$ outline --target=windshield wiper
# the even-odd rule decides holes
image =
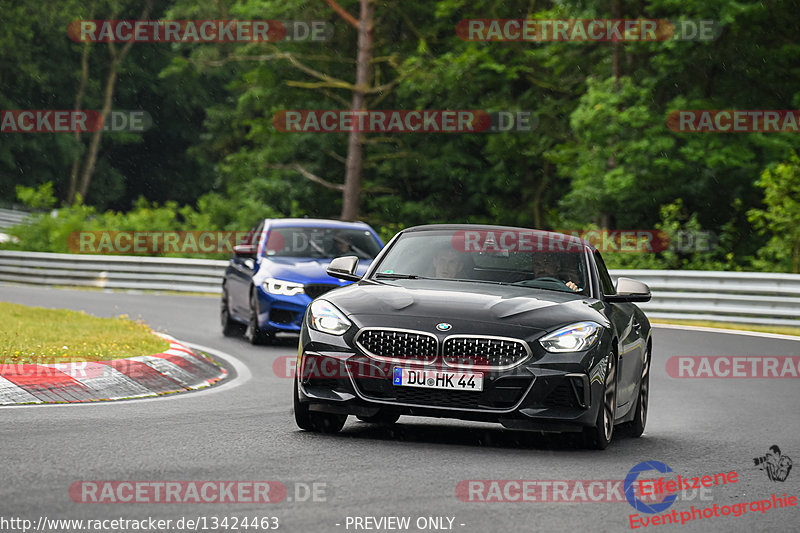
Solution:
[[[464,278],[466,279],[458,278],[436,278],[445,281],[467,282],[474,283],[492,284],[499,285],[509,285],[508,283],[499,281],[489,280],[472,279]]]
[[[380,272],[375,274],[375,278],[396,279],[428,279],[421,276],[409,274],[404,274],[392,273]]]
[[[543,286],[526,283],[535,280],[528,279],[530,280],[524,280],[517,282],[512,283],[509,285],[516,286],[558,292],[563,292],[575,294],[582,294],[582,289],[578,291],[574,291],[565,285],[563,289],[550,286]]]

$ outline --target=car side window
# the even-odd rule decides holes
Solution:
[[[265,222],[262,220],[258,225],[251,230],[250,236],[250,241],[257,253],[257,247],[258,247],[261,234],[264,228]]]
[[[599,275],[600,287],[604,295],[616,294],[616,291],[612,279],[599,252],[594,250],[594,257],[598,272]]]

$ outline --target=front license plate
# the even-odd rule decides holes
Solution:
[[[465,373],[416,369],[411,369],[400,367],[393,367],[393,384],[396,386],[405,386],[452,390],[459,390],[474,391],[478,392],[483,390],[483,374],[477,373]]]

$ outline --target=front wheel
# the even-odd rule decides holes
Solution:
[[[598,410],[598,415],[594,426],[589,428],[584,428],[584,438],[586,446],[589,448],[602,450],[607,448],[613,437],[616,412],[617,374],[617,361],[615,353],[612,351],[607,357],[606,375],[604,384],[603,401]]]
[[[639,394],[637,400],[635,415],[633,420],[629,423],[628,432],[631,437],[638,438],[643,434],[646,425],[649,402],[649,373],[651,354],[651,350],[649,346],[648,347],[643,365]]]
[[[230,314],[229,297],[227,287],[223,285],[223,290],[220,305],[220,319],[222,327],[222,332],[224,336],[229,337],[238,336],[242,334],[244,330],[243,325],[232,319]]]
[[[294,398],[293,407],[294,415],[297,426],[301,429],[310,431],[314,429],[310,419],[310,413],[308,409],[308,405],[300,402],[299,399],[298,384],[296,378],[294,381]]]
[[[247,328],[245,332],[245,336],[252,345],[261,345],[266,344],[271,340],[272,335],[260,328],[258,318],[259,311],[257,294],[254,289],[251,293],[250,301],[249,318]]]
[[[299,399],[297,380],[295,378],[294,383],[294,402],[293,400],[295,422],[299,428],[308,431],[324,433],[336,433],[340,431],[346,423],[347,415],[310,411],[307,404],[302,403]]]

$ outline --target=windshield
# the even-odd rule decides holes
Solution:
[[[315,227],[281,227],[270,229],[263,255],[269,257],[292,257],[333,258],[343,256],[353,255],[361,259],[373,259],[381,249],[381,243],[367,230],[343,228]]]
[[[406,233],[400,236],[383,258],[373,274],[373,279],[425,278],[497,283],[588,294],[587,269],[583,247],[574,239],[564,235],[562,239],[552,234],[530,230],[526,233],[516,232],[510,236],[484,230],[469,231],[459,230],[440,230]]]

